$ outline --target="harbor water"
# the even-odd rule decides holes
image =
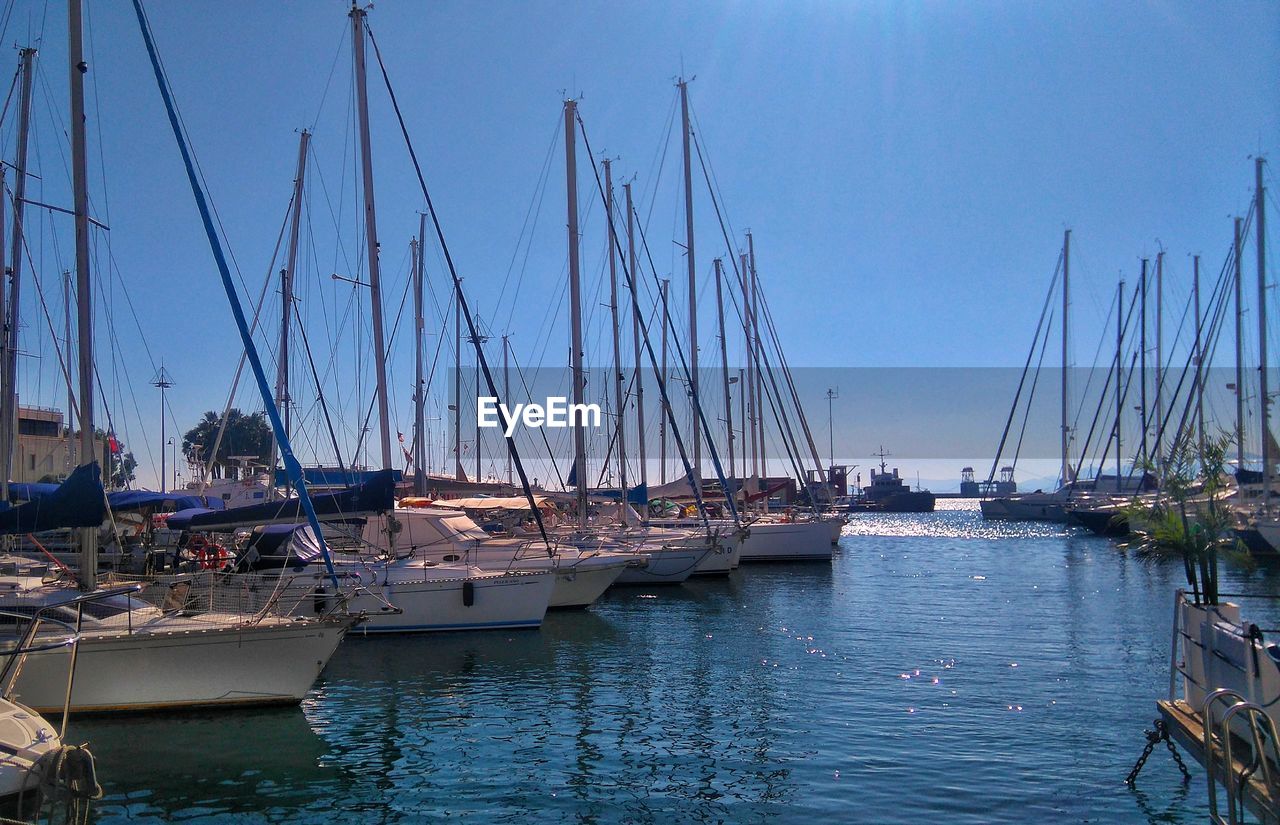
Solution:
[[[106,794],[96,809],[97,822],[406,822],[460,816],[494,822],[1005,822],[1200,823],[1208,811],[1203,771],[1188,758],[1195,780],[1185,787],[1163,745],[1152,755],[1133,790],[1124,784],[1168,686],[1173,593],[1183,581],[1182,563],[1141,558],[1101,539],[1049,525],[984,523],[970,502],[942,501],[934,514],[856,516],[831,563],[747,567],[725,580],[693,581],[676,587],[614,588],[589,612],[550,613],[542,630],[345,641],[301,708],[73,720],[70,741],[91,741]],[[1280,572],[1223,568],[1222,592],[1276,594]],[[1261,627],[1280,627],[1280,613],[1264,603],[1246,602],[1246,611]]]

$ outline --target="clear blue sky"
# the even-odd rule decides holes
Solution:
[[[538,185],[567,92],[578,96],[596,154],[616,158],[617,179],[635,177],[659,271],[682,274],[678,138],[672,135],[660,181],[654,182],[680,73],[693,78],[690,98],[733,225],[755,231],[760,271],[792,363],[804,366],[960,366],[1021,364],[1066,227],[1073,228],[1078,363],[1089,363],[1118,271],[1135,275],[1139,257],[1167,248],[1172,295],[1185,296],[1190,252],[1200,252],[1215,275],[1230,242],[1230,216],[1246,211],[1252,188],[1252,155],[1280,144],[1280,7],[1275,4],[950,2],[416,3],[382,1],[369,14],[468,292],[493,333],[509,332],[524,364],[560,365],[565,355],[565,314],[548,317],[546,303],[563,300],[564,192],[561,144],[555,143],[545,187]],[[344,312],[351,293],[328,274],[361,274],[352,156],[350,37],[344,2],[151,2],[149,14],[188,129],[253,301],[261,287],[290,194],[299,127],[316,130],[302,292],[318,359],[337,347],[349,374],[345,417],[367,404],[368,362],[353,355],[366,322]],[[141,442],[159,442],[157,393],[141,339],[177,380],[169,399],[181,429],[223,402],[240,349],[131,11],[126,3],[91,3],[90,139],[95,214],[111,225],[111,248],[140,320],[141,337],[116,286],[109,291],[122,365],[103,375],[146,484],[156,478]],[[3,37],[15,45],[44,32],[36,115],[37,199],[66,205],[65,12],[60,4],[17,1]],[[379,221],[388,318],[396,315],[421,199],[375,67],[370,76]],[[597,304],[604,239],[582,160],[585,294]],[[31,248],[49,290],[72,253],[70,222],[54,217]],[[24,360],[23,401],[64,406],[52,358]],[[726,253],[704,189],[695,204],[702,289],[709,295],[710,258]],[[398,429],[409,432],[411,360],[404,323],[391,361]],[[32,289],[24,295],[24,348],[49,354],[48,334]],[[710,299],[701,309],[703,361],[715,354]],[[544,193],[525,258],[520,233],[536,191]],[[589,356],[605,354],[601,311],[589,320]],[[12,115],[4,122],[3,151],[12,156]],[[825,421],[825,400],[817,398],[813,418]],[[240,406],[257,408],[252,393],[241,391]],[[444,275],[432,250],[429,278]],[[859,456],[876,445],[848,445]]]

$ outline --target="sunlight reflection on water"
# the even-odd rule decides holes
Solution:
[[[1041,522],[997,521],[984,521],[976,499],[939,499],[933,513],[860,513],[851,515],[841,534],[848,536],[905,536],[982,539],[1064,537],[1068,535],[1068,529],[1063,525]]]
[[[541,631],[473,633],[347,641],[300,709],[75,721],[73,738],[92,741],[106,793],[96,819],[101,822],[411,822],[447,816],[518,822],[814,821],[919,822],[1202,822],[1207,808],[1202,780],[1185,789],[1164,752],[1152,756],[1134,792],[1122,785],[1167,683],[1170,605],[1182,566],[1122,553],[1107,541],[1044,525],[982,522],[975,503],[943,500],[934,514],[855,516],[832,563],[747,566],[727,578],[610,593],[590,611],[550,614]],[[1277,573],[1223,570],[1224,591],[1276,592]]]

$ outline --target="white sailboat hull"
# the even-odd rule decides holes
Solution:
[[[827,523],[819,521],[798,522],[757,522],[749,525],[749,535],[743,543],[741,554],[741,562],[831,561],[832,555],[831,530]]]
[[[360,635],[540,627],[557,580],[553,571],[501,573],[454,574],[445,578],[451,571],[441,571],[441,577],[435,577],[419,563],[416,568],[393,569],[389,576],[376,568],[361,575],[368,590],[357,593],[348,608],[353,612],[364,612],[368,619],[354,631]]]
[[[703,559],[710,551],[706,549],[658,548],[650,549],[646,548],[642,555],[648,557],[647,563],[640,566],[627,567],[615,583],[622,585],[677,584],[684,582],[690,577]]]
[[[297,703],[304,697],[350,627],[351,619],[319,620],[268,619],[254,625],[209,627],[204,629],[126,633],[85,633],[79,641],[71,703],[72,712],[167,710],[209,706],[287,704]],[[16,694],[24,704],[42,713],[62,711],[71,653],[64,649],[29,654],[18,677]]]
[[[593,565],[580,563],[557,571],[549,607],[556,609],[584,608],[590,606],[603,595],[605,591],[617,581],[627,568],[626,564]]]
[[[0,762],[0,801],[8,800],[17,795],[33,791],[39,787],[51,756],[62,746],[53,725],[30,709],[9,701],[0,700],[0,746],[5,752],[5,757]]]
[[[987,520],[1038,521],[1065,523],[1068,517],[1068,500],[1054,497],[1048,494],[1042,495],[1029,494],[1015,498],[998,498],[981,500],[980,505],[983,518]]]
[[[498,541],[491,544],[483,544],[464,550],[450,548],[421,551],[426,559],[437,562],[455,562],[465,559],[484,571],[495,572],[520,571],[552,571],[555,575],[555,581],[548,607],[555,609],[588,607],[596,601],[614,582],[633,558],[630,554],[608,553],[589,553],[577,554],[571,549],[562,551],[556,556],[520,554],[530,552],[519,545],[504,546]]]
[[[693,576],[720,576],[727,575],[740,565],[743,542],[738,531],[730,534],[719,536],[717,545],[709,551],[694,570]]]

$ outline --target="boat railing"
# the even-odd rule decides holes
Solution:
[[[1232,689],[1222,688],[1209,693],[1202,704],[1201,715],[1204,721],[1204,751],[1211,821],[1218,825],[1236,825],[1244,820],[1247,784],[1255,775],[1273,796],[1279,791],[1274,773],[1280,762],[1280,737],[1274,723],[1263,708]],[[1217,794],[1217,756],[1221,755],[1223,784],[1227,793],[1227,814],[1224,818],[1219,812]],[[1239,759],[1240,769],[1232,748],[1248,747],[1249,759]],[[1226,705],[1226,710],[1215,726],[1214,707],[1218,704]],[[1244,736],[1240,736],[1240,725],[1233,729],[1231,724],[1236,715],[1244,718]]]
[[[197,617],[216,613],[221,621],[230,618],[246,624],[253,624],[269,618],[328,617],[346,614],[348,604],[356,594],[369,591],[358,575],[340,574],[342,589],[335,593],[327,583],[329,579],[318,571],[298,573],[276,570],[236,573],[209,570],[184,573],[141,575],[111,573],[100,578],[105,583],[129,582],[139,586],[138,599],[168,615]]]
[[[186,573],[139,575],[112,573],[103,579],[109,583],[129,582],[137,586],[137,598],[168,615],[183,615],[220,614],[233,616],[245,622],[255,621],[270,616],[286,616],[302,601],[310,600],[315,587],[315,578],[311,576],[280,575],[279,571],[229,574],[211,570]]]
[[[27,622],[11,645],[0,646],[0,656],[5,657],[5,663],[0,669],[0,698],[10,701],[28,655],[67,648],[71,648],[62,718],[58,736],[62,736],[66,729],[74,681],[78,648],[85,606],[119,596],[130,596],[140,589],[133,585],[90,591],[72,599],[44,605],[29,612],[11,609],[0,610],[0,616],[13,620],[15,627],[22,627],[22,622]],[[48,615],[56,611],[63,615],[73,609],[76,617],[74,626],[68,619]],[[42,628],[51,627],[54,631],[42,633]]]

